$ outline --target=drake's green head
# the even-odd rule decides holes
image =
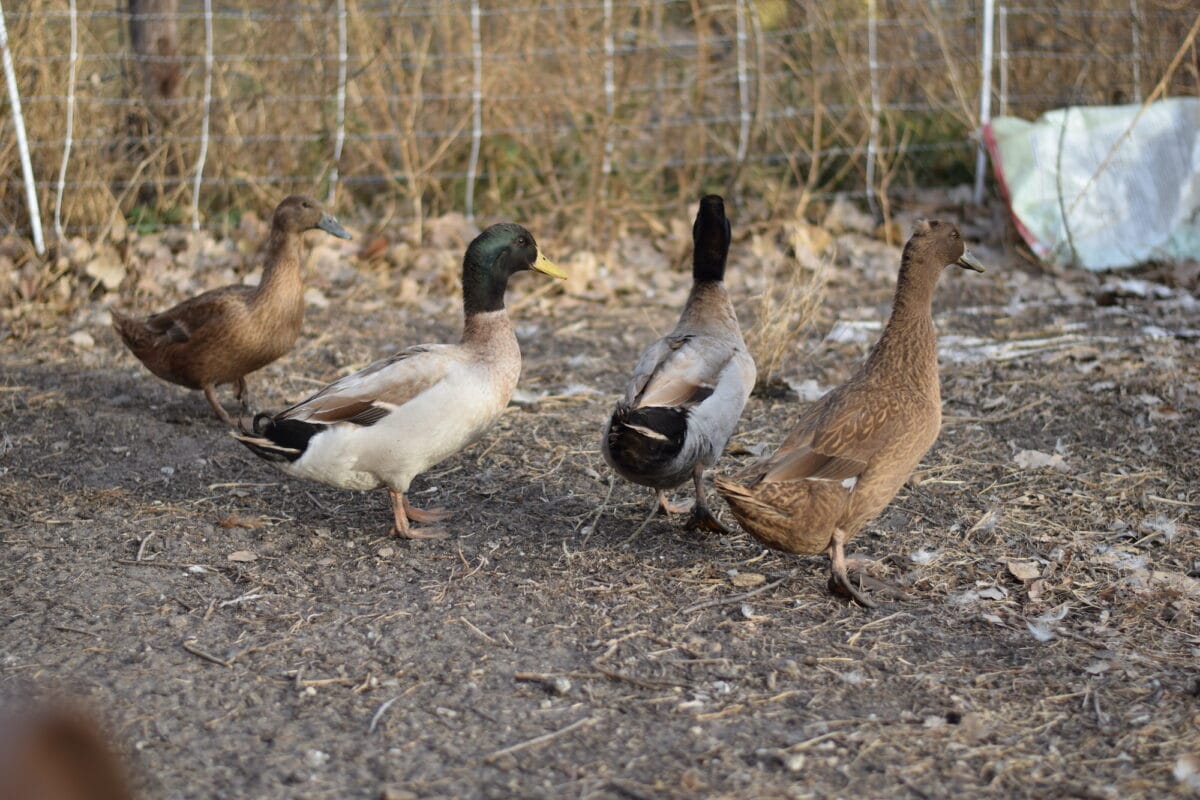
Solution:
[[[530,269],[564,280],[567,274],[541,254],[531,233],[523,227],[514,223],[501,223],[489,227],[471,242],[464,257],[463,272],[463,287],[464,309],[467,315],[503,309],[505,292],[509,278],[515,273]]]

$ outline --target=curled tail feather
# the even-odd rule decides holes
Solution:
[[[261,458],[274,462],[294,462],[303,455],[311,438],[327,426],[291,419],[275,420],[270,413],[261,412],[255,415],[252,424],[253,435],[246,433],[233,433],[236,439]]]
[[[620,405],[614,413],[610,422],[606,443],[607,451],[614,462],[633,474],[652,476],[667,468],[683,449],[687,430],[687,410],[683,408],[663,406],[649,406],[638,408]]]

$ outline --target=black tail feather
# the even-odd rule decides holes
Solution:
[[[641,408],[618,407],[611,420],[608,436],[608,449],[614,460],[639,474],[653,474],[665,468],[682,450],[687,432],[687,409],[676,407],[650,406]]]
[[[269,413],[259,413],[254,418],[252,425],[255,436],[237,436],[238,440],[260,457],[273,462],[295,461],[303,455],[311,438],[327,426],[291,419],[276,420]]]

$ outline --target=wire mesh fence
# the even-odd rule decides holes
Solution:
[[[144,229],[187,224],[219,229],[245,209],[265,210],[290,191],[306,191],[386,219],[412,220],[454,209],[486,216],[560,215],[594,224],[616,209],[654,211],[711,190],[751,194],[777,211],[831,192],[852,192],[875,204],[900,187],[964,183],[974,176],[986,32],[992,33],[990,99],[995,112],[1029,117],[1060,105],[1135,102],[1146,96],[1177,53],[1198,13],[1189,1],[1105,0],[1026,5],[980,0],[726,0],[592,0],[404,2],[349,0],[289,4],[203,0],[130,0],[116,8],[85,0],[29,0],[3,8],[40,217],[55,234],[95,237],[130,222]],[[0,229],[27,237],[32,231],[10,99],[0,131]],[[1195,51],[1169,79],[1166,94],[1196,94],[1199,83]]]

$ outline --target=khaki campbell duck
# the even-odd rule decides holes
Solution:
[[[664,492],[692,479],[696,496],[688,526],[728,532],[707,508],[702,472],[717,461],[733,431],[755,383],[756,372],[723,281],[732,232],[721,196],[709,195],[702,198],[693,229],[693,287],[675,329],[646,349],[604,430],[601,450],[607,463],[624,479],[656,489],[659,507],[665,512],[684,511],[669,502]]]
[[[802,554],[828,553],[831,560],[831,588],[843,590],[865,607],[875,606],[849,581],[843,545],[887,506],[939,435],[941,410],[935,330],[931,310],[933,291],[944,267],[951,264],[982,273],[982,265],[966,250],[956,226],[942,221],[921,221],[904,248],[891,317],[864,365],[844,384],[828,393],[805,411],[798,424],[775,454],[730,478],[718,477],[715,484],[743,528],[760,541],[775,549]]]
[[[277,414],[255,416],[253,433],[234,436],[259,456],[270,461],[289,474],[348,489],[365,490],[385,486],[391,495],[395,535],[411,538],[445,538],[443,530],[413,529],[408,522],[437,522],[449,516],[444,510],[422,510],[409,505],[405,495],[413,478],[468,445],[490,427],[503,412],[518,381],[522,361],[514,330],[504,304],[504,294],[511,275],[529,268],[560,279],[567,275],[541,254],[532,235],[520,225],[505,223],[491,226],[470,243],[464,259],[462,280],[465,321],[460,344],[429,344],[412,347],[336,381],[305,400]]]
[[[351,238],[344,228],[312,198],[295,194],[282,201],[274,211],[261,280],[258,286],[228,286],[212,290],[186,300],[167,311],[137,320],[113,311],[113,325],[129,350],[156,376],[191,389],[201,389],[216,415],[229,426],[235,423],[216,398],[215,386],[228,383],[235,385],[235,396],[241,400],[244,411],[249,405],[245,376],[273,362],[291,350],[299,334],[304,315],[304,292],[301,271],[302,233],[317,228],[343,239]]]

